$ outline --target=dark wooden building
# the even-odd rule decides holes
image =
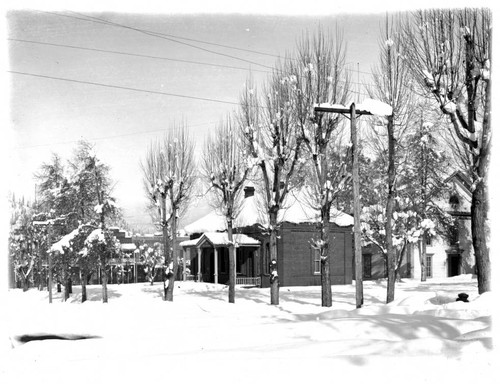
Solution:
[[[279,213],[280,226],[278,240],[278,271],[281,286],[305,286],[321,284],[320,259],[318,251],[312,247],[311,240],[318,237],[317,221],[319,215],[297,198],[290,198],[286,209]],[[226,283],[228,278],[228,247],[225,218],[214,211],[185,227],[185,231],[190,235],[190,239],[179,244],[183,248],[187,274],[184,279],[209,282]],[[266,219],[259,208],[258,197],[247,191],[239,215],[235,221],[237,256],[236,264],[237,274],[237,284],[245,284],[263,287],[269,286],[270,240],[266,230]],[[332,284],[351,284],[353,274],[352,217],[333,209],[330,230],[330,264]]]

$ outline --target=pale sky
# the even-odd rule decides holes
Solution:
[[[7,162],[10,173],[8,190],[32,199],[35,191],[33,175],[43,162],[48,162],[53,151],[66,160],[81,138],[94,143],[99,158],[111,167],[111,177],[116,182],[115,195],[127,221],[132,225],[142,225],[151,222],[144,209],[145,202],[140,165],[150,142],[158,137],[175,122],[185,121],[200,148],[205,135],[227,114],[234,110],[244,83],[251,73],[258,87],[278,57],[295,48],[296,41],[304,31],[314,32],[320,25],[325,29],[338,27],[343,30],[347,48],[347,60],[352,66],[353,81],[368,81],[370,69],[377,63],[380,29],[387,7],[359,9],[337,8],[342,12],[330,10],[325,17],[317,11],[290,12],[264,11],[259,14],[242,9],[240,14],[226,14],[232,9],[230,3],[225,7],[206,15],[188,11],[182,14],[163,8],[161,12],[141,11],[116,6],[70,11],[65,7],[35,11],[12,6],[7,14],[7,69],[25,74],[8,74],[9,87],[10,131]],[[88,82],[162,93],[158,94],[93,85]],[[167,39],[149,35],[131,28],[171,35]],[[121,27],[105,24],[103,20],[119,23]],[[54,78],[75,80],[83,83],[60,80]],[[191,212],[190,217],[195,217],[201,212]],[[106,13],[92,11],[107,9]]]

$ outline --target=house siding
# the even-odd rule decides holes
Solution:
[[[280,241],[282,244],[282,271],[280,275],[281,286],[296,286],[321,285],[321,275],[314,273],[313,252],[311,241],[317,233],[316,225],[312,224],[295,224],[285,223],[282,228]],[[351,227],[347,228],[341,228],[332,224],[330,235],[330,266],[331,280],[332,284],[352,284],[352,238]]]

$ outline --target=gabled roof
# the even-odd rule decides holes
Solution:
[[[278,212],[278,222],[287,222],[296,224],[303,223],[317,223],[320,219],[320,210],[312,207],[308,202],[307,194],[303,193],[299,193],[295,194],[289,193],[283,205],[285,207]],[[233,228],[239,228],[260,225],[267,228],[269,222],[267,215],[262,208],[265,204],[257,193],[256,195],[248,197],[243,200],[236,218],[233,224]],[[223,214],[213,210],[208,214],[188,225],[184,228],[187,234],[210,232],[223,232],[227,230],[227,225],[226,220]],[[353,226],[353,217],[332,207],[330,222],[342,227]]]
[[[180,243],[180,246],[185,247],[199,247],[205,243],[209,242],[208,243],[213,246],[228,246],[231,244],[229,241],[227,232],[206,232],[199,238],[191,240],[187,240]],[[237,246],[252,246],[257,247],[261,244],[259,241],[249,236],[242,234],[233,234],[233,243]]]
[[[447,183],[454,182],[454,184],[460,186],[464,192],[470,196],[472,195],[472,184],[470,179],[467,175],[460,171],[456,171],[450,175],[445,181]]]

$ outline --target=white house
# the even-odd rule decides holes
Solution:
[[[450,176],[447,180],[451,187],[447,201],[443,201],[443,207],[451,216],[454,222],[454,226],[444,235],[437,235],[428,239],[426,252],[427,262],[427,278],[435,278],[450,277],[462,274],[470,273],[474,273],[474,253],[472,245],[471,224],[471,215],[470,211],[472,194],[470,180],[462,173],[458,171]],[[418,251],[413,250],[412,277],[418,278],[421,274]]]

